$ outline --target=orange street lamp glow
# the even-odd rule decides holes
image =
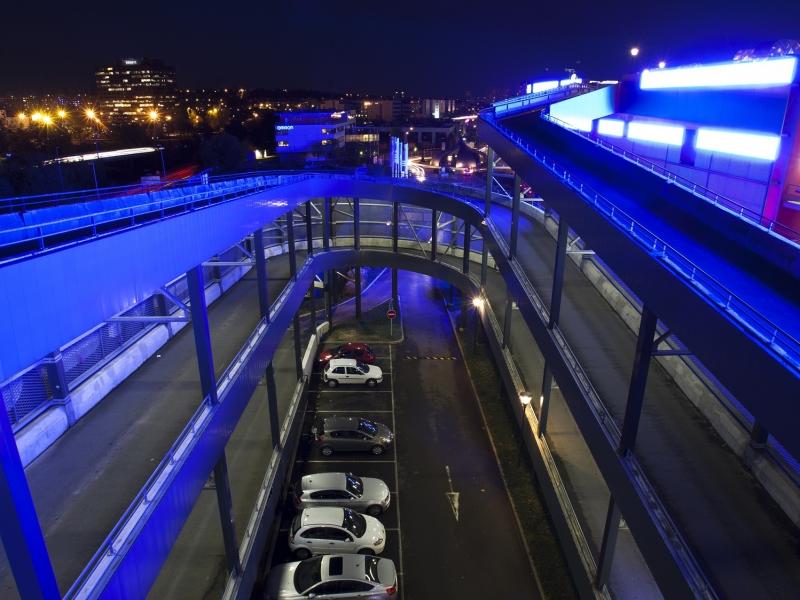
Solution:
[[[35,112],[31,115],[31,121],[36,122],[40,121],[42,119],[42,115],[39,111]]]
[[[47,126],[51,125],[53,121],[51,116],[47,114],[44,114],[41,119],[44,125]]]
[[[65,119],[67,116],[67,112],[63,109],[59,109],[57,112],[57,114],[58,118],[63,119]]]
[[[149,111],[148,116],[149,120],[153,122],[157,121],[159,118],[159,114],[156,110],[153,110]]]
[[[97,119],[96,114],[94,110],[88,107],[85,111],[85,115],[89,120],[93,121]]]

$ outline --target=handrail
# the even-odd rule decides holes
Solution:
[[[557,125],[578,136],[588,140],[646,169],[670,182],[703,199],[708,201],[734,215],[744,219],[767,232],[779,235],[796,244],[800,239],[800,232],[778,222],[763,216],[759,213],[740,204],[735,201],[708,188],[697,184],[686,178],[654,162],[644,158],[639,155],[616,145],[601,137],[591,133],[578,130],[562,120],[549,114],[542,112],[540,117]]]
[[[627,235],[646,249],[655,259],[660,261],[731,318],[742,325],[795,369],[800,371],[800,341],[774,323],[683,254],[671,246],[597,191],[576,179],[568,172],[535,148],[531,149],[523,139],[498,123],[490,111],[483,111],[481,117],[577,193],[615,224]]]
[[[588,91],[588,85],[574,83],[539,92],[513,97],[492,103],[492,109],[496,114],[522,110],[545,103],[566,98],[573,95],[578,92],[583,92]]]

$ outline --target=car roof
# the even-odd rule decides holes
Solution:
[[[360,419],[355,417],[332,416],[323,418],[325,431],[328,432],[343,429],[350,429],[357,430]]]
[[[311,474],[303,476],[301,480],[301,487],[303,491],[328,489],[335,489],[342,490],[346,489],[346,480],[345,473],[339,472],[337,473],[323,473]]]
[[[372,581],[366,574],[366,556],[357,554],[341,554],[339,555],[324,555],[322,561],[322,566],[323,580],[353,579],[372,582]],[[332,559],[341,559],[342,573],[339,575],[330,575],[330,564]],[[390,559],[371,556],[370,559],[376,559],[381,563],[387,562],[391,564],[392,571],[394,568],[394,563]]]
[[[348,367],[346,366],[356,367],[358,360],[351,358],[334,358],[329,361],[329,365],[332,367],[343,366]]]
[[[317,507],[304,509],[302,512],[301,522],[303,526],[314,525],[330,525],[341,526],[344,521],[344,509],[340,507]]]

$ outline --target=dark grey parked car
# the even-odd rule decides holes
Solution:
[[[361,417],[349,417],[333,416],[322,419],[312,428],[313,442],[324,456],[330,456],[336,451],[366,451],[376,455],[382,455],[393,442],[393,434],[387,426]]]

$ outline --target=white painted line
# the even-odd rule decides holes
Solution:
[[[401,519],[399,501],[399,492],[395,504],[396,508],[398,529],[398,545],[399,571],[400,573],[404,572],[403,559],[403,548],[401,526]],[[391,378],[390,386],[391,396],[392,422],[392,430],[394,435],[395,443],[394,450],[395,454],[395,458],[399,455],[397,443],[398,435],[396,425],[394,394],[394,378]],[[400,485],[398,463],[395,459],[394,463],[395,477],[395,481],[398,487]],[[393,361],[394,347],[389,348],[390,369],[393,370]],[[401,583],[401,594],[404,594],[404,587]],[[403,578],[400,574],[398,579]]]
[[[340,463],[344,462],[358,464],[364,463],[365,464],[375,463],[382,464],[394,464],[397,462],[394,460],[306,460],[300,459],[296,461],[295,460],[296,464],[303,463]]]
[[[387,410],[309,410],[305,413],[310,414],[322,413],[327,414],[388,414],[393,411]]]
[[[321,389],[317,390],[308,390],[317,393],[365,393],[369,394],[382,393],[393,393],[389,390],[348,390],[326,389]]]
[[[488,425],[483,407],[480,401],[465,355],[462,345],[457,333],[456,328],[451,315],[445,302],[445,310],[459,348],[463,364],[467,371],[468,377],[473,393],[473,397],[479,409],[485,430],[487,434],[506,493],[509,500],[527,557],[539,592],[540,598],[546,598],[539,575],[534,564],[517,509],[512,497],[504,474],[491,431]]]

